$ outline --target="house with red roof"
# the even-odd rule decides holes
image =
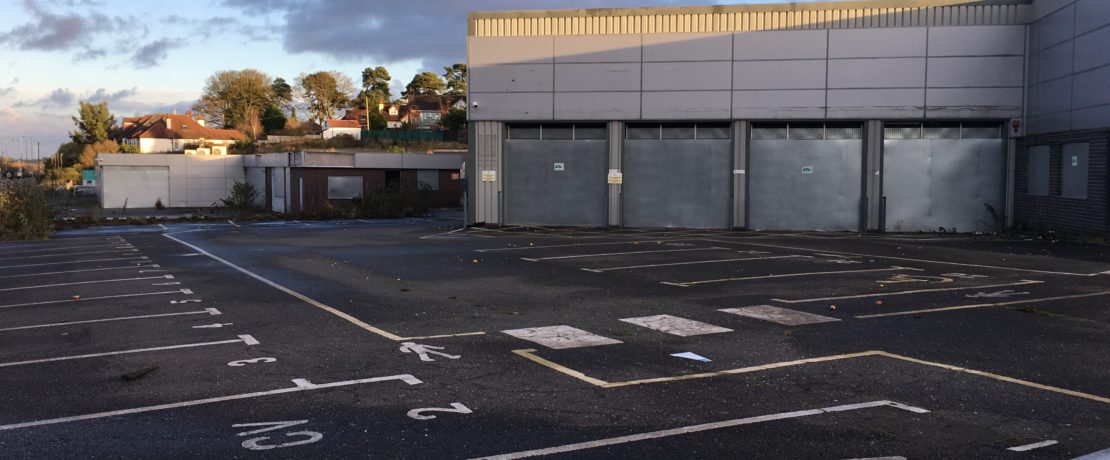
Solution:
[[[190,113],[182,115],[174,114],[155,114],[124,118],[119,139],[120,144],[136,146],[140,153],[164,153],[192,151],[221,155],[226,155],[229,146],[240,140],[247,140],[247,136],[236,130],[207,128],[203,116],[195,120]]]
[[[325,121],[323,125],[322,138],[327,139],[332,138],[339,135],[344,134],[350,135],[356,139],[361,139],[361,133],[362,129],[358,120],[330,119]]]

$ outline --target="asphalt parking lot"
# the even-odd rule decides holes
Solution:
[[[168,225],[77,230],[44,242],[4,243],[0,262],[0,447],[9,458],[221,457],[226,458],[521,458],[535,456],[571,458],[1069,458],[1110,456],[1110,257],[1105,246],[968,236],[495,228],[459,229],[456,217],[440,215],[422,219]]]

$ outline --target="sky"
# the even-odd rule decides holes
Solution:
[[[441,75],[445,66],[465,61],[466,13],[485,10],[696,5],[720,3],[771,3],[771,0],[377,0],[186,0],[182,1],[116,0],[0,0],[0,155],[36,159],[36,144],[44,157],[54,153],[73,128],[71,117],[77,113],[78,101],[106,102],[118,121],[126,116],[189,110],[200,94],[206,78],[218,71],[253,68],[292,83],[297,74],[336,69],[360,84],[362,68],[384,66],[391,72],[395,96],[416,73],[429,70]]]

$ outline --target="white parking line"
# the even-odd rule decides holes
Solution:
[[[28,253],[36,253],[60,251],[69,251],[79,249],[89,248],[90,244],[81,244],[83,245],[64,246],[60,246],[47,248],[22,250],[14,251],[5,253],[5,255],[16,255]],[[128,247],[115,247],[115,249],[125,249],[130,248],[129,244]],[[105,244],[120,245],[123,243],[117,243],[109,242]]]
[[[110,261],[138,260],[143,259],[150,259],[146,256],[139,256],[137,257],[129,257],[121,258],[103,259],[81,260],[74,261],[52,262],[46,263],[30,264],[7,266],[0,265],[0,270],[11,268],[22,268],[39,266],[60,265],[83,263],[103,262]]]
[[[1110,270],[1094,273],[1082,273],[1064,272],[989,265],[964,263],[934,260],[878,255],[838,251],[823,251],[823,252],[854,256],[916,262],[957,266],[992,269],[998,270],[1073,276],[1080,276],[1087,277],[1102,276],[1110,274]],[[803,248],[786,246],[755,243],[749,243],[741,241],[725,241],[713,239],[701,239],[701,241],[720,243],[727,243],[781,249],[812,252],[814,248]]]
[[[773,322],[784,325],[792,326],[840,321],[839,319],[811,313],[787,309],[766,305],[760,305],[749,307],[721,309],[718,311]]]
[[[696,281],[680,282],[661,282],[661,284],[683,287],[687,287],[695,285],[739,281],[800,277],[811,276],[848,274],[877,272],[900,271],[925,271],[922,269],[894,266],[889,268],[881,269],[854,270],[798,273],[744,277],[734,277],[728,278]]]
[[[33,289],[64,286],[118,282],[158,279],[173,279],[174,275],[159,275],[161,276],[114,279],[86,281],[66,283],[47,284],[45,285],[27,286],[10,288],[0,288],[0,292],[7,291]]]
[[[725,250],[729,248],[717,247],[710,247],[706,248],[688,248],[678,249],[658,250],[636,251],[608,253],[588,254],[584,254],[564,256],[560,256],[537,258],[520,258],[523,260],[534,262],[549,260],[570,259],[599,257],[642,254],[661,253],[688,252],[716,250]]]
[[[416,385],[424,382],[408,374],[389,376],[343,381],[321,384],[314,384],[304,379],[293,379],[295,387],[274,390],[210,398],[174,403],[104,412],[6,425],[0,425],[0,431],[104,418],[201,405],[229,401],[254,398],[273,395],[308,391],[395,380],[399,380],[409,385]]]
[[[237,339],[209,342],[157,347],[119,351],[70,356],[50,358],[4,363],[0,363],[0,367],[8,367],[32,364],[99,357],[148,352],[219,345],[238,343],[242,343],[249,346],[256,345],[260,343],[250,335],[239,335]]]
[[[82,324],[142,319],[177,316],[194,315],[202,314],[217,315],[222,314],[217,308],[207,308],[198,311],[158,314],[111,318],[46,324],[6,328],[0,329],[1,332],[32,329],[65,326]]]
[[[1022,280],[1015,283],[1000,284],[981,286],[974,286],[950,288],[924,289],[892,292],[841,296],[790,300],[782,299],[771,299],[776,302],[792,304],[799,303],[834,300],[855,299],[873,297],[884,297],[925,293],[954,291],[992,288],[1001,287],[1018,286],[1034,284],[1042,284],[1044,281],[1026,280]]]
[[[23,260],[28,259],[69,257],[82,255],[101,254],[109,254],[130,255],[130,253],[135,253],[140,252],[136,249],[126,249],[124,250],[94,251],[70,253],[56,254],[48,254],[29,256],[14,257],[6,260]]]
[[[619,319],[621,321],[669,334],[683,337],[719,333],[732,332],[732,329],[717,326],[710,324],[684,318],[668,315],[656,315],[653,316],[629,318]]]
[[[649,241],[637,241],[615,242],[583,243],[556,245],[534,246],[526,246],[499,248],[479,249],[474,252],[494,252],[537,249],[552,249],[557,248],[580,247],[590,246],[613,245],[638,244],[654,244],[668,242],[672,240],[651,240]]]
[[[554,349],[563,349],[618,344],[623,342],[598,335],[566,325],[552,326],[501,331],[511,336],[536,343]]]
[[[793,258],[808,258],[811,256],[795,255],[789,255],[785,256],[758,257],[752,258],[742,258],[711,260],[655,264],[627,266],[597,269],[583,268],[580,270],[591,272],[599,273],[611,271],[666,267],[675,266],[721,263],[762,260],[788,259]]]
[[[104,271],[128,269],[132,269],[148,267],[158,267],[158,265],[153,264],[151,265],[141,265],[137,266],[133,265],[120,267],[113,267],[89,269],[73,270],[53,272],[33,273],[13,275],[6,275],[0,276],[0,279],[25,277],[67,274],[89,272]],[[141,269],[139,273],[143,272]]]
[[[1059,442],[1055,440],[1048,440],[1040,442],[1019,446],[1011,447],[1006,450],[1018,452],[1023,452],[1033,450],[1038,448],[1045,447],[1057,444]]]
[[[192,294],[192,291],[188,289],[180,289],[178,290],[147,293],[128,294],[105,296],[58,300],[6,305],[0,305],[0,309],[17,307],[41,305],[83,301],[134,297],[158,295],[177,294]]]
[[[1089,453],[1073,459],[1071,460],[1105,460],[1110,459],[1110,449],[1105,449],[1095,452]]]
[[[483,457],[475,460],[508,460],[563,453],[608,446],[713,430],[773,421],[791,419],[838,412],[843,412],[880,407],[890,407],[915,413],[928,413],[928,410],[884,400],[871,402],[781,413],[716,422],[604,439],[540,449]]]

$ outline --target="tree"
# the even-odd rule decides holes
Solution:
[[[449,67],[444,67],[445,72],[443,76],[446,81],[446,94],[457,96],[465,96],[467,91],[467,65],[463,63],[457,63]]]
[[[354,84],[350,78],[336,71],[322,71],[309,74],[301,74],[296,80],[298,96],[307,106],[312,118],[321,123],[326,120],[332,118],[336,111],[349,103],[350,97],[355,91]]]
[[[271,85],[271,92],[272,102],[279,107],[288,107],[291,105],[293,97],[293,91],[291,86],[281,77],[274,79]]]
[[[457,108],[451,108],[446,114],[442,115],[439,121],[440,125],[444,127],[444,129],[451,131],[458,131],[466,127],[467,123],[467,113],[465,109]]]
[[[372,68],[368,67],[362,71],[362,91],[359,96],[360,102],[365,102],[368,98],[370,103],[374,108],[379,104],[387,102],[390,97],[390,85],[391,77],[387,69],[381,66]]]
[[[236,128],[255,139],[261,133],[260,114],[265,107],[274,103],[273,80],[266,74],[252,68],[236,71],[220,71],[207,78],[200,101],[193,108],[204,114],[209,122],[224,128]]]
[[[276,106],[271,105],[266,107],[262,114],[261,122],[266,133],[269,133],[279,131],[285,128],[287,119],[281,109]]]
[[[406,97],[410,94],[422,95],[429,94],[437,95],[442,93],[446,88],[446,84],[441,77],[432,72],[423,72],[414,76],[411,82],[406,86],[406,90],[401,94]]]
[[[370,130],[381,130],[386,129],[387,125],[386,119],[382,113],[375,108],[368,111],[368,122]]]
[[[77,129],[69,134],[74,143],[91,144],[109,139],[116,127],[116,120],[109,110],[106,102],[94,103],[79,101],[79,117],[71,117]]]

